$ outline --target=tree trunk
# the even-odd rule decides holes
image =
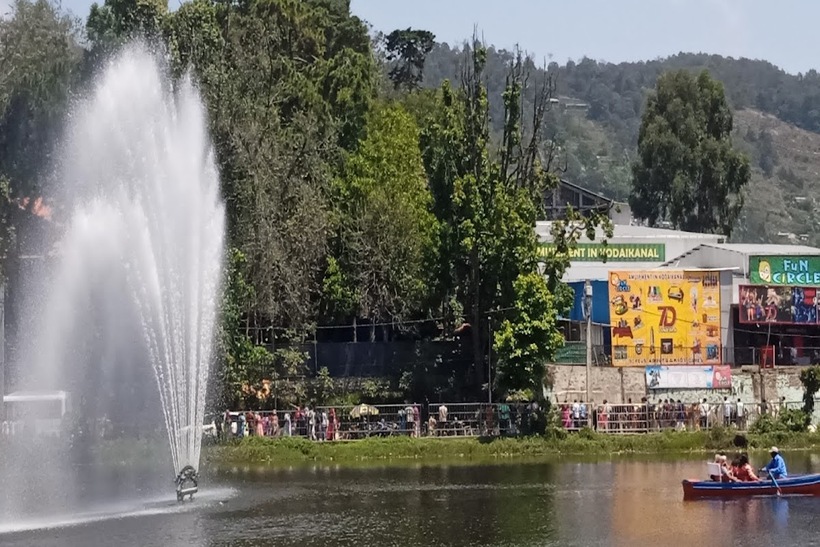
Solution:
[[[484,375],[483,356],[481,334],[480,282],[480,266],[477,247],[474,247],[472,255],[472,263],[471,272],[473,293],[472,297],[471,330],[472,344],[475,373],[476,386],[480,390],[484,382]]]
[[[358,317],[354,316],[353,321],[353,342],[356,343],[357,341],[357,318]]]

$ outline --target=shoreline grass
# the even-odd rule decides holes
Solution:
[[[668,431],[655,433],[628,435],[603,434],[589,431],[563,436],[538,436],[515,438],[428,438],[411,439],[407,437],[373,438],[349,442],[316,442],[298,438],[267,438],[251,437],[210,446],[203,451],[203,463],[217,466],[252,464],[275,467],[302,464],[327,463],[358,466],[369,463],[376,465],[393,462],[437,462],[475,460],[510,460],[558,458],[568,456],[655,455],[690,454],[712,452],[719,450],[764,450],[773,445],[790,450],[807,450],[820,448],[820,434],[785,432],[739,435],[735,430],[719,428],[708,432],[682,432]],[[742,446],[744,438],[747,446]]]

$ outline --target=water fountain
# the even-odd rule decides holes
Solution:
[[[76,104],[70,116],[56,172],[55,203],[63,204],[65,234],[61,241],[60,257],[49,277],[50,290],[39,306],[38,333],[23,352],[26,373],[20,381],[25,386],[69,391],[74,402],[77,429],[72,434],[113,413],[132,426],[115,426],[121,437],[142,439],[162,427],[168,435],[165,457],[177,478],[177,498],[196,492],[209,371],[213,360],[224,249],[224,212],[214,154],[208,135],[206,113],[196,88],[188,77],[172,82],[162,62],[143,45],[129,46],[107,64],[88,98]],[[62,500],[58,507],[76,509],[74,492],[80,483],[99,484],[99,475],[82,481],[77,477],[96,465],[85,444],[97,442],[85,432],[88,443],[49,441],[49,452],[56,455],[41,467],[49,498]],[[28,468],[21,456],[6,456],[8,485],[6,509],[17,504],[14,492],[31,495],[32,479],[14,480],[15,469]],[[152,370],[153,385],[147,384]]]

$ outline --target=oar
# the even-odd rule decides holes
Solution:
[[[766,469],[766,471],[768,474],[770,479],[776,487],[778,496],[782,496],[782,492],[775,478],[771,472],[770,470]]]

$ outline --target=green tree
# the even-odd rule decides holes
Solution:
[[[53,166],[52,155],[71,93],[79,82],[82,51],[79,45],[79,27],[77,21],[60,10],[58,6],[46,0],[16,0],[8,17],[0,17],[0,243],[0,268],[4,268],[5,260],[13,245],[18,205],[34,206],[36,198],[43,197],[45,180]]]
[[[395,30],[388,34],[384,39],[387,60],[394,63],[389,72],[389,77],[396,89],[415,90],[422,80],[426,56],[432,49],[435,43],[435,35],[428,31],[408,28],[403,30]]]
[[[803,408],[804,413],[810,418],[814,410],[815,396],[820,389],[820,367],[814,366],[809,368],[802,370],[800,374],[800,380],[804,387]]]
[[[555,350],[563,345],[563,337],[557,327],[558,307],[553,296],[550,292],[544,277],[536,272],[520,275],[514,284],[515,296],[514,308],[501,324],[494,337],[494,345],[497,358],[497,370],[496,384],[504,391],[526,390],[533,395],[540,394],[544,377],[546,365],[554,356]]]
[[[635,216],[648,220],[651,226],[668,219],[676,229],[730,235],[743,205],[743,190],[751,175],[748,159],[733,149],[731,138],[733,118],[725,97],[723,86],[704,71],[696,76],[685,70],[666,72],[659,77],[655,91],[648,98],[638,137],[638,159],[633,165],[633,187],[629,202]]]
[[[347,2],[323,0],[254,0],[241,5],[229,5],[202,0],[184,4],[165,24],[167,38],[179,72],[190,63],[202,82],[223,178],[223,189],[228,205],[229,237],[246,253],[249,279],[256,292],[250,311],[253,323],[271,323],[293,328],[296,334],[310,331],[323,290],[322,274],[328,267],[328,236],[333,230],[332,208],[329,202],[331,180],[347,152],[356,149],[375,90],[376,70],[366,26],[350,14]]]
[[[105,0],[102,5],[92,3],[86,25],[86,33],[92,48],[100,53],[107,52],[131,38],[159,38],[168,13],[167,1],[159,0]]]
[[[221,387],[220,403],[230,408],[239,408],[245,394],[245,388],[249,383],[252,370],[266,369],[273,362],[274,357],[265,347],[256,345],[251,337],[245,311],[253,300],[254,289],[248,282],[245,275],[247,264],[245,257],[242,252],[236,249],[230,249],[226,269],[222,311],[221,334],[220,338],[223,354],[222,365],[219,369],[219,379]]]
[[[566,308],[571,302],[571,292],[560,280],[568,264],[568,251],[544,261],[539,259],[537,238],[534,229],[543,193],[557,183],[557,177],[550,172],[550,148],[544,141],[544,122],[555,83],[547,76],[536,83],[526,119],[533,122],[525,126],[523,91],[530,74],[531,61],[519,53],[512,56],[507,72],[506,87],[502,97],[504,125],[498,150],[491,145],[489,126],[490,101],[482,80],[488,51],[480,44],[474,41],[470,62],[464,69],[461,90],[453,91],[447,82],[443,84],[431,114],[419,114],[425,122],[421,145],[434,203],[434,211],[441,224],[436,290],[444,312],[457,322],[458,307],[449,304],[459,302],[469,325],[474,359],[473,374],[476,384],[484,385],[487,351],[493,341],[488,338],[489,322],[503,326],[501,337],[505,387],[512,389],[530,388],[541,382],[537,366],[522,356],[519,349],[534,343],[540,346],[541,355],[549,355],[560,343],[553,314]],[[561,223],[555,224],[560,246],[572,246],[580,233],[594,232],[594,223],[585,221],[568,229]],[[530,312],[517,309],[523,292],[542,299],[531,303]],[[527,339],[533,322],[543,327]]]
[[[419,131],[412,117],[399,105],[381,104],[371,112],[367,125],[367,135],[344,168],[344,175],[334,183],[333,199],[339,213],[337,253],[341,271],[335,270],[336,260],[330,262],[325,285],[332,291],[326,296],[336,301],[331,307],[349,309],[349,295],[354,295],[354,314],[376,322],[400,322],[420,310],[426,296],[427,266],[431,261],[437,229],[436,219],[430,211],[431,198],[418,145]]]

